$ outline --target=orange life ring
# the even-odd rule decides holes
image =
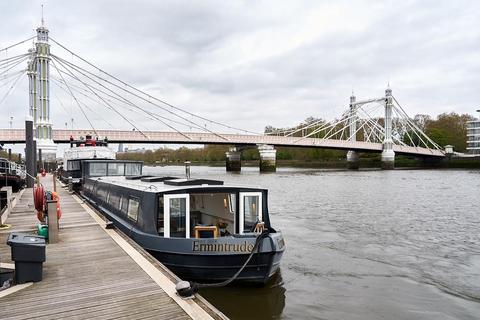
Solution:
[[[37,217],[40,222],[45,222],[45,202],[46,204],[45,197],[45,191],[42,185],[41,185],[37,187],[34,187],[34,200],[35,208],[37,211]],[[60,220],[62,213],[60,205],[60,199],[57,193],[56,192],[52,192],[52,199],[57,201],[56,207],[57,215],[57,219]]]
[[[42,185],[38,185],[40,186],[35,186],[33,191],[34,201],[34,205],[36,210],[42,212],[44,211],[45,203],[45,191]]]

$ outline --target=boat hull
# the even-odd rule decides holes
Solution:
[[[147,250],[153,256],[182,279],[212,282],[221,281],[229,279],[238,272],[248,258],[250,254],[226,254],[206,255],[163,252],[155,250]],[[280,261],[284,251],[279,251],[275,252],[265,252],[255,253],[245,268],[235,280],[253,282],[264,284],[279,270]]]
[[[23,186],[25,182],[22,178],[16,175],[5,175],[0,174],[0,188],[6,186],[11,186],[12,188],[12,192],[18,192]]]

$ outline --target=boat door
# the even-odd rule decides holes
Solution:
[[[242,234],[245,232],[250,232],[254,228],[257,221],[263,221],[262,210],[262,192],[239,192],[239,201],[239,233]]]
[[[172,195],[164,195],[164,237],[190,238],[190,194],[174,194]]]

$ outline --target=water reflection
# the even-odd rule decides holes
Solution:
[[[257,185],[269,189],[269,212],[274,228],[283,232],[287,247],[281,263],[282,271],[264,287],[246,287],[239,285],[218,289],[201,290],[202,295],[233,320],[246,319],[354,319],[360,320],[393,319],[479,319],[480,309],[480,216],[478,207],[479,171],[453,170],[362,170],[356,171],[279,168],[276,174],[261,175],[256,168],[242,168],[241,174],[226,174],[224,168],[192,167],[192,176],[200,178],[219,179],[235,185]],[[178,175],[184,167],[161,168],[148,168],[144,171],[165,175]]]
[[[227,316],[232,319],[280,319],[285,307],[285,291],[284,284],[280,269],[269,281],[265,286],[260,287],[257,285],[235,284],[222,288],[215,288],[201,289],[200,293]]]

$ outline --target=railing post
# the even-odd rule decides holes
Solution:
[[[392,115],[393,103],[392,90],[388,87],[385,92],[385,135],[383,145],[383,149],[381,157],[382,165],[382,169],[390,170],[394,168],[395,153],[393,149],[392,130]]]
[[[356,124],[357,119],[356,112],[356,108],[355,101],[356,103],[356,98],[352,92],[352,96],[350,96],[350,102],[349,125],[349,135],[348,142],[356,142]],[[348,169],[359,169],[359,157],[356,151],[350,149],[347,153],[347,163]]]

